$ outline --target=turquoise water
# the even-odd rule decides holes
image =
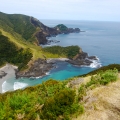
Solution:
[[[59,40],[60,42],[55,45],[59,45],[64,46],[74,45],[78,45],[86,52],[90,55],[96,55],[99,59],[99,63],[94,63],[94,66],[100,66],[100,63],[102,66],[114,63],[120,63],[120,54],[119,56],[120,48],[120,23],[118,22],[104,22],[84,21],[65,21],[45,20],[41,20],[44,24],[49,26],[52,27],[60,23],[64,24],[69,27],[76,28],[74,27],[78,27],[83,31],[87,31],[85,32],[76,33],[66,34],[62,34],[55,37],[51,37],[50,39],[55,40]],[[25,78],[21,78],[17,80],[15,78],[11,78],[8,80],[2,85],[3,91],[14,90],[19,88],[23,88],[29,86],[35,85],[47,80],[51,78],[54,79],[60,80],[64,80],[71,77],[82,74],[87,73],[97,68],[93,68],[93,66],[89,67],[79,67],[71,65],[65,62],[57,62],[56,64],[56,68],[51,70],[46,76],[42,78],[32,79]]]

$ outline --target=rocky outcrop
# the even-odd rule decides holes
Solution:
[[[47,43],[49,41],[45,38],[47,37],[42,33],[44,32],[41,31],[36,33],[36,37],[39,43],[39,44],[43,44],[43,45]]]
[[[81,51],[82,52],[78,52],[80,53],[78,54],[72,59],[66,61],[69,62],[71,64],[79,66],[84,66],[82,65],[87,66],[88,66],[92,63],[94,63],[91,61],[96,60],[97,60],[96,56],[87,56],[89,55],[85,52]]]
[[[8,74],[3,71],[0,71],[0,78],[1,78],[7,75]]]
[[[74,28],[68,28],[67,30],[63,32],[64,34],[75,33],[79,33],[80,31],[80,29],[78,28],[72,29]]]
[[[34,62],[30,69],[26,72],[16,71],[16,78],[23,77],[38,77],[46,75],[46,71],[47,72],[51,69],[53,68],[53,63],[47,63],[47,61],[43,59],[40,59],[40,58]]]
[[[64,58],[52,59],[46,60],[46,56],[45,59],[40,59],[40,58],[33,63],[28,71],[25,72],[21,71],[23,72],[19,71],[16,71],[16,78],[23,77],[30,77],[28,78],[32,77],[36,77],[45,76],[48,71],[49,73],[49,69],[50,71],[54,66],[55,68],[54,63],[56,63],[58,61],[65,61],[70,63],[71,64],[79,66],[84,66],[82,65],[89,66],[92,62],[93,64],[92,60],[97,60],[96,56],[88,56],[88,54],[84,52],[80,49],[79,54],[78,54],[72,59]]]
[[[55,36],[59,34],[63,34],[64,32],[64,34],[73,33],[79,33],[80,31],[80,29],[78,28],[72,29],[74,28],[68,28],[64,25],[62,24],[58,25],[55,27],[51,28],[45,25],[38,20],[32,17],[31,16],[31,20],[30,18],[32,24],[37,28],[38,26],[40,29],[35,35],[40,45],[41,44],[47,44],[48,42],[49,41],[45,38],[48,37]],[[64,27],[66,29],[60,29]]]

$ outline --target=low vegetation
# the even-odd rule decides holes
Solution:
[[[45,82],[39,85],[33,87],[29,87],[24,90],[19,90],[12,92],[8,92],[0,95],[0,119],[3,120],[7,119],[11,120],[15,119],[18,120],[22,119],[26,120],[30,119],[31,120],[39,119],[48,120],[52,120],[61,119],[68,120],[74,117],[76,117],[84,112],[84,101],[83,99],[86,95],[89,90],[94,89],[99,86],[107,85],[108,84],[117,80],[118,76],[118,71],[119,70],[116,69],[112,70],[108,70],[99,72],[95,75],[91,77],[91,78],[86,84],[82,84],[77,88],[76,89],[68,85],[69,82],[75,79],[75,78],[70,79],[62,82],[53,80],[52,79]]]
[[[109,64],[111,65],[104,66],[95,70],[83,75],[79,75],[78,77],[83,77],[97,74],[98,72],[103,71],[103,72],[109,69],[114,70],[116,68],[120,73],[120,64]]]
[[[64,82],[60,82],[52,80],[50,80],[40,85],[33,87],[26,88],[25,90],[20,90],[13,92],[2,94],[0,96],[0,120],[4,120],[7,119],[11,120],[15,119],[19,120],[20,118],[26,120],[34,120],[38,117],[42,119],[56,120],[57,118],[61,117],[64,119],[68,119],[70,118],[70,114],[72,114],[76,112],[82,113],[83,111],[83,107],[79,105],[76,101],[76,95],[75,91],[71,89],[66,87]]]
[[[72,58],[79,53],[80,47],[78,46],[71,46],[65,47],[57,46],[53,46],[51,47],[47,47],[43,48],[43,51],[50,53],[59,55],[59,57],[64,56],[62,57]]]
[[[79,93],[78,98],[80,100],[84,99],[83,98],[84,95],[85,97],[87,90],[96,88],[97,87],[101,85],[107,85],[108,83],[116,81],[118,78],[118,70],[116,69],[110,70],[112,69],[109,69],[105,71],[101,71],[94,75],[92,75],[90,81],[89,80],[86,84],[82,84],[79,89]]]

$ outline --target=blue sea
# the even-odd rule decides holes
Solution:
[[[58,24],[65,24],[67,27],[72,28],[76,28],[76,27],[81,29],[81,31],[85,31],[86,32],[75,33],[65,34],[61,34],[55,37],[52,37],[48,39],[60,41],[59,43],[53,43],[48,46],[57,45],[64,46],[77,45],[81,47],[83,51],[88,53],[91,56],[95,55],[96,57],[100,59],[98,61],[93,63],[92,65],[87,67],[85,66],[82,67],[74,66],[66,62],[57,62],[56,64],[56,68],[51,70],[50,72],[46,74],[47,75],[41,78],[30,79],[26,78],[21,78],[16,80],[14,77],[9,79],[4,82],[2,86],[3,92],[7,91],[14,90],[21,88],[24,88],[28,86],[31,86],[39,84],[49,79],[63,80],[67,79],[71,77],[84,74],[89,72],[101,66],[104,66],[110,64],[116,63],[120,64],[120,22],[113,22],[89,21],[73,21],[51,20],[40,20],[42,23],[50,27],[53,27],[57,25]]]

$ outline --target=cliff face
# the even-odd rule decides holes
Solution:
[[[59,34],[65,33],[64,34],[72,33],[76,32],[76,33],[80,32],[80,29],[78,28],[72,29],[74,28],[67,28],[65,25],[61,24],[60,24],[53,28],[51,28],[45,25],[38,20],[32,17],[31,18],[31,22],[35,27],[39,27],[40,28],[40,32],[39,30],[35,35],[40,45],[41,44],[46,44],[48,42],[46,38],[46,37],[55,36]]]

